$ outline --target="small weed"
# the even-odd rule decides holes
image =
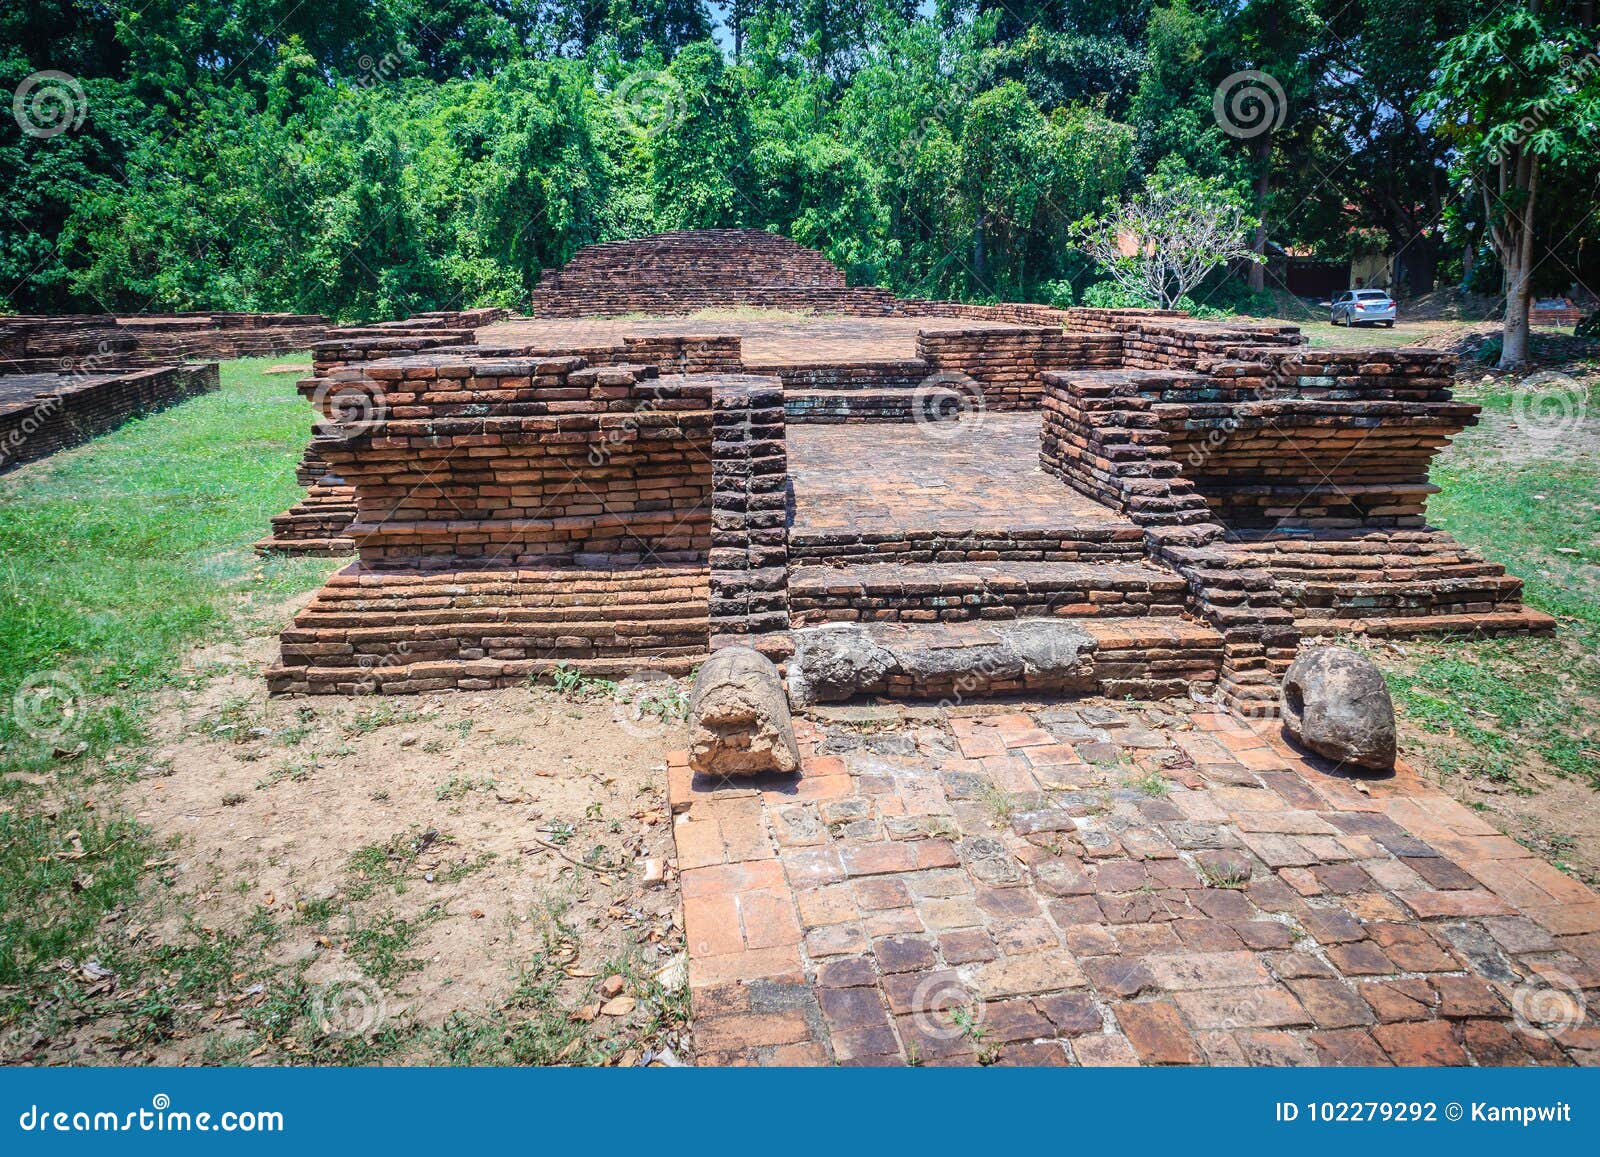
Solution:
[[[1004,826],[1009,823],[1018,806],[1015,796],[1010,792],[986,780],[978,795],[979,802],[989,811],[996,826]]]
[[[1158,771],[1153,769],[1140,776],[1134,777],[1130,776],[1124,779],[1124,785],[1152,797],[1166,796],[1170,793],[1171,787],[1169,780]]]
[[[463,799],[468,794],[475,791],[491,791],[496,783],[491,777],[478,777],[454,775],[435,789],[435,798],[439,801],[450,801]]]

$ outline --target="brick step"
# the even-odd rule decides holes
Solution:
[[[1410,565],[1403,561],[1390,564],[1358,565],[1353,561],[1343,566],[1338,559],[1330,559],[1305,565],[1296,565],[1277,556],[1263,556],[1252,553],[1246,556],[1284,582],[1346,584],[1351,583],[1398,584],[1493,577],[1505,573],[1502,566],[1477,558],[1449,562],[1421,559]]]
[[[1224,645],[1218,632],[1188,618],[1143,617],[1023,618],[1003,622],[827,624],[794,630],[795,652],[789,663],[790,696],[809,702],[839,702],[862,696],[954,701],[1017,695],[1088,695],[1168,697],[1210,688],[1219,675]],[[841,650],[860,658],[853,663],[838,661]],[[822,671],[828,672],[829,683],[818,683]]]
[[[1305,616],[1352,617],[1380,617],[1393,614],[1409,617],[1445,613],[1489,613],[1520,602],[1523,580],[1503,573],[1459,578],[1422,578],[1405,582],[1390,581],[1380,582],[1355,580],[1327,581],[1320,575],[1316,581],[1299,581],[1274,572],[1274,581]]]
[[[281,635],[281,662],[268,675],[274,693],[347,693],[352,690],[412,691],[505,686],[565,663],[599,676],[669,664],[676,673],[685,672],[706,655],[709,636],[709,579],[705,565],[601,569],[565,567],[444,572],[380,571],[356,563],[335,575]]]
[[[1399,616],[1349,619],[1343,618],[1308,618],[1296,621],[1303,637],[1340,634],[1403,638],[1424,635],[1470,635],[1549,634],[1555,630],[1555,620],[1547,614],[1527,608],[1480,613],[1440,614],[1421,616]]]
[[[871,563],[837,567],[805,566],[792,569],[789,581],[790,609],[797,622],[856,621],[946,622],[976,619],[1011,619],[1030,616],[1103,616],[1182,615],[1188,584],[1172,571],[1142,563],[964,562],[960,563]]]
[[[784,397],[785,416],[789,422],[837,423],[854,422],[949,422],[958,420],[968,403],[965,395],[959,391],[944,387],[923,388],[806,389],[786,391]]]
[[[958,527],[857,533],[839,530],[790,530],[789,555],[792,564],[920,563],[1021,561],[1078,562],[1121,562],[1141,560],[1145,553],[1143,531],[1129,522],[1111,521],[1036,530],[979,530]]]
[[[304,536],[300,537],[269,537],[258,541],[252,546],[256,553],[263,556],[270,555],[304,557],[333,557],[354,554],[356,548],[353,540],[347,537],[337,536],[326,537]]]
[[[404,664],[380,664],[364,668],[275,665],[265,671],[270,694],[409,694],[451,689],[473,690],[518,686],[531,679],[550,676],[559,670],[576,670],[593,679],[621,679],[648,671],[680,676],[688,675],[705,660],[707,648],[703,645],[639,657],[601,658],[577,656],[556,656],[533,659],[503,660],[494,659],[427,661]]]

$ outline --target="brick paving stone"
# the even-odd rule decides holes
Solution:
[[[917,905],[917,912],[928,929],[935,932],[976,927],[984,923],[983,911],[970,897],[947,898],[921,900]]]
[[[1403,978],[1391,981],[1364,982],[1358,985],[1357,991],[1372,1009],[1379,1021],[1387,1023],[1428,1019],[1438,995],[1424,979]]]
[[[931,969],[936,963],[935,945],[928,940],[908,937],[889,937],[873,943],[873,952],[881,972],[892,973]]]
[[[1293,932],[1287,925],[1271,920],[1247,920],[1231,926],[1245,946],[1253,950],[1286,949],[1292,945],[1294,938]]]
[[[1020,919],[1038,915],[1041,910],[1037,900],[1029,890],[1021,888],[995,888],[979,886],[976,891],[976,906],[990,917],[997,920],[1007,920]]]
[[[1094,999],[1085,993],[1061,993],[1034,998],[1034,1004],[1046,1017],[1061,1036],[1077,1036],[1103,1031],[1104,1018]]]
[[[1315,1051],[1311,1046],[1291,1033],[1270,1030],[1266,1031],[1242,1031],[1234,1034],[1248,1065],[1285,1067],[1313,1065],[1317,1063]]]
[[[971,928],[942,933],[938,938],[940,953],[949,964],[956,965],[993,960],[998,953],[987,929]]]
[[[1302,928],[1320,944],[1329,945],[1358,941],[1365,938],[1366,934],[1362,924],[1341,908],[1317,908],[1301,913],[1298,918]]]
[[[1159,987],[1172,991],[1229,988],[1269,983],[1271,977],[1253,954],[1245,951],[1208,953],[1187,953],[1170,956],[1150,956],[1145,962]]]
[[[895,1023],[908,1059],[913,1055],[922,1064],[954,1061],[966,1064],[975,1064],[978,1059],[974,1045],[964,1034],[936,1018],[923,1015],[897,1016]]]
[[[1072,1045],[1073,1052],[1080,1065],[1088,1067],[1123,1067],[1134,1066],[1139,1063],[1138,1057],[1129,1042],[1121,1034],[1107,1034],[1083,1036],[1073,1040]]]
[[[1373,1037],[1395,1063],[1402,1065],[1465,1065],[1470,1062],[1466,1052],[1455,1038],[1450,1023],[1443,1021],[1428,1021],[1377,1025],[1372,1031]]]
[[[817,970],[817,986],[823,988],[834,988],[872,986],[878,984],[878,975],[872,959],[858,956],[826,962]]]
[[[835,1032],[849,1032],[885,1026],[890,1022],[882,996],[876,987],[823,988],[818,991],[818,1001],[824,1017]]]
[[[1237,932],[1227,924],[1209,919],[1180,918],[1173,921],[1173,928],[1185,947],[1191,951],[1210,953],[1244,949],[1246,945]]]
[[[1070,1064],[1066,1049],[1058,1042],[1039,1041],[1006,1045],[999,1050],[999,1054],[994,1063],[998,1066],[1036,1067],[1058,1067]]]
[[[1179,992],[1174,998],[1189,1020],[1196,1028],[1219,1029],[1237,1029],[1243,1027],[1291,1027],[1311,1024],[1311,1019],[1304,1009],[1287,989],[1277,985],[1265,985],[1246,989],[1213,989]]]
[[[992,927],[991,932],[1001,954],[1016,954],[1042,951],[1060,946],[1061,941],[1053,926],[1043,918],[1024,920]]]
[[[902,879],[891,877],[875,877],[853,881],[852,887],[856,903],[862,911],[877,911],[912,906],[912,897],[906,884]]]
[[[1288,979],[1312,977],[1317,978],[1331,978],[1335,976],[1334,970],[1327,964],[1316,956],[1307,951],[1282,951],[1264,955],[1263,959],[1280,978]]]
[[[1451,1019],[1510,1017],[1511,1010],[1495,991],[1481,979],[1471,976],[1437,976],[1431,981],[1438,995],[1437,1016]]]
[[[1286,984],[1306,1009],[1315,1024],[1321,1028],[1334,1029],[1374,1024],[1375,1018],[1368,1004],[1361,999],[1352,986],[1342,981],[1327,979],[1304,978],[1287,980]]]
[[[936,1015],[947,1012],[955,1007],[972,1005],[972,999],[956,972],[950,969],[938,969],[931,971],[890,974],[884,977],[881,987],[892,1013],[898,1015],[921,1013]]]
[[[1106,929],[1096,924],[1084,924],[1062,919],[1061,914],[1057,912],[1057,905],[1052,904],[1050,910],[1053,917],[1062,931],[1063,940],[1069,950],[1081,960],[1090,957],[1112,954],[1121,951],[1116,937]]]
[[[987,1000],[1016,995],[1028,995],[1079,987],[1087,982],[1073,958],[1063,950],[1048,950],[1017,957],[999,959],[974,966],[970,976],[976,994]]]
[[[1402,972],[1444,972],[1458,970],[1462,963],[1435,939],[1425,927],[1388,922],[1373,922],[1366,926],[1370,939],[1379,946]]]
[[[834,1053],[840,1064],[899,1063],[901,1055],[899,1043],[893,1028],[887,1023],[864,1029],[836,1031],[830,1037]]]
[[[828,926],[807,931],[803,942],[808,953],[815,959],[862,952],[868,948],[869,940],[865,930],[858,922]]]
[[[1088,723],[1087,704],[1047,709],[964,707],[947,722],[937,712],[866,734],[829,718],[796,720],[807,774],[789,784],[722,785],[670,775],[698,1057],[706,1064],[979,1064],[1559,1064],[1600,1062],[1600,1025],[1585,1024],[1554,1038],[1516,1024],[1510,994],[1527,982],[1600,990],[1600,899],[1423,782],[1374,783],[1367,794],[1304,763],[1272,734],[1196,712],[1193,731],[1174,730],[1170,711],[1105,707],[1115,725]],[[1153,798],[1119,784],[1128,767],[1165,776],[1171,791]],[[1011,793],[1017,810],[998,824],[988,797],[995,785]],[[951,1020],[950,1005],[971,1001],[981,1024],[970,1034]]]
[[[1459,1034],[1461,1042],[1477,1065],[1499,1067],[1525,1066],[1537,1063],[1522,1042],[1504,1022],[1492,1020],[1468,1020],[1461,1023]]]
[[[1112,1010],[1119,1026],[1141,1061],[1146,1064],[1201,1064],[1206,1058],[1184,1024],[1176,1006],[1166,1001],[1116,1004]]]
[[[1555,938],[1546,930],[1525,917],[1518,916],[1484,918],[1481,922],[1483,928],[1506,950],[1516,954],[1549,951],[1555,947]]]
[[[1054,1025],[1035,1005],[1033,1001],[1025,998],[1014,998],[1008,1000],[985,1002],[977,1015],[977,1023],[981,1028],[986,1042],[1002,1044],[1052,1037],[1057,1034]]]
[[[1316,1050],[1319,1063],[1329,1066],[1370,1067],[1388,1066],[1394,1063],[1383,1049],[1366,1030],[1357,1028],[1311,1032],[1308,1038]]]
[[[1398,970],[1393,961],[1375,944],[1370,941],[1359,941],[1329,946],[1326,951],[1329,960],[1344,976],[1375,976],[1393,974]]]
[[[1188,898],[1197,909],[1214,919],[1231,922],[1247,921],[1255,917],[1255,909],[1246,895],[1239,890],[1211,888],[1201,888]]]
[[[1124,998],[1133,997],[1158,987],[1156,978],[1142,960],[1137,958],[1114,957],[1083,960],[1082,967],[1091,985],[1103,996]]]
[[[861,923],[864,933],[871,939],[895,936],[918,935],[928,931],[917,910],[913,908],[900,908],[865,914]]]

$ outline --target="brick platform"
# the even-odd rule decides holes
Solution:
[[[190,365],[99,372],[43,373],[0,376],[0,471],[41,458],[110,430],[135,416],[157,410],[219,387],[218,368],[216,364]]]
[[[1068,309],[1014,303],[991,306],[862,296],[819,254],[760,231],[675,233],[588,248],[542,286],[538,320],[447,314],[343,332],[317,351],[316,375],[300,387],[325,403],[345,375],[388,395],[378,437],[314,442],[300,468],[315,492],[276,521],[272,544],[323,551],[351,541],[368,571],[702,564],[707,568],[709,646],[748,641],[779,660],[827,662],[828,649],[871,634],[825,627],[848,622],[894,628],[895,654],[860,666],[858,694],[945,695],[944,682],[999,694],[1016,688],[1170,694],[1180,673],[1231,711],[1270,714],[1303,630],[1377,634],[1538,632],[1554,622],[1521,606],[1521,583],[1425,524],[1431,459],[1477,412],[1451,398],[1451,358],[1428,350],[1311,351],[1293,325],[1199,322],[1169,311]],[[1153,643],[1144,673],[1127,666],[1141,644],[1115,638],[1091,647],[1095,623],[1110,618],[1168,619],[1176,635]],[[792,292],[787,309],[837,316],[621,319],[574,315],[777,304],[776,291]],[[1034,664],[1052,638],[1095,660]],[[1024,619],[1003,631],[976,624]],[[853,692],[830,684],[830,702]]]
[[[1361,782],[1302,759],[1271,733],[1221,716],[1118,703],[942,715],[880,708],[801,723],[804,774],[753,782],[697,778],[678,757],[668,767],[685,913],[697,1049],[702,1064],[1157,1064],[1496,1065],[1600,1063],[1600,899],[1404,769],[1392,779]]]

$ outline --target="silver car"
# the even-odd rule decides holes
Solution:
[[[1347,291],[1336,296],[1331,303],[1330,324],[1350,326],[1381,323],[1391,328],[1395,325],[1397,310],[1395,302],[1385,290],[1360,289]]]

